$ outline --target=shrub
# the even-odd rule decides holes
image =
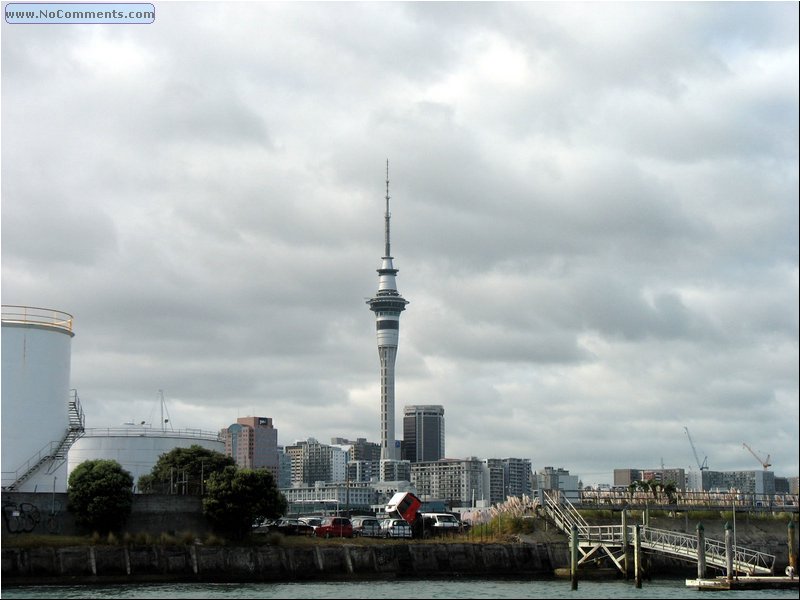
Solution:
[[[121,529],[131,512],[133,500],[133,478],[116,460],[87,460],[77,466],[70,475],[68,481],[68,507],[74,516],[77,525],[104,534]]]

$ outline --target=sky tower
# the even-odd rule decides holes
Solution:
[[[381,459],[400,459],[399,448],[395,448],[395,381],[394,372],[399,333],[399,322],[400,314],[408,303],[397,291],[396,276],[398,269],[394,269],[390,246],[390,226],[388,158],[386,168],[385,250],[380,269],[377,270],[379,277],[379,286],[377,294],[367,302],[376,317],[377,340],[381,374]]]

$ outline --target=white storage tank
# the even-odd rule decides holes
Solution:
[[[149,474],[160,456],[176,448],[187,448],[194,445],[225,454],[225,445],[218,433],[201,431],[196,429],[168,430],[137,426],[116,428],[96,428],[86,429],[84,435],[71,446],[68,456],[68,474],[72,472],[78,465],[87,460],[109,459],[116,461],[134,477],[135,490],[137,493],[139,476]]]
[[[66,491],[66,445],[77,430],[70,417],[70,406],[74,407],[78,397],[70,391],[71,348],[73,317],[68,313],[51,309],[12,305],[2,305],[2,489],[27,492],[38,491]]]

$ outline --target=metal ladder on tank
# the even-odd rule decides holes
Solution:
[[[61,467],[67,459],[68,449],[85,433],[85,416],[78,397],[77,390],[71,389],[68,404],[69,423],[65,433],[61,440],[49,442],[38,451],[13,473],[13,483],[3,487],[3,491],[16,491],[17,488],[45,465],[48,465],[46,473],[51,474]]]

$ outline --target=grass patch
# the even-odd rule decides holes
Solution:
[[[43,535],[17,535],[15,536],[4,536],[2,543],[2,547],[7,548],[9,547],[29,549],[28,548],[53,547],[78,546],[86,546],[90,545],[90,538],[86,536]]]

